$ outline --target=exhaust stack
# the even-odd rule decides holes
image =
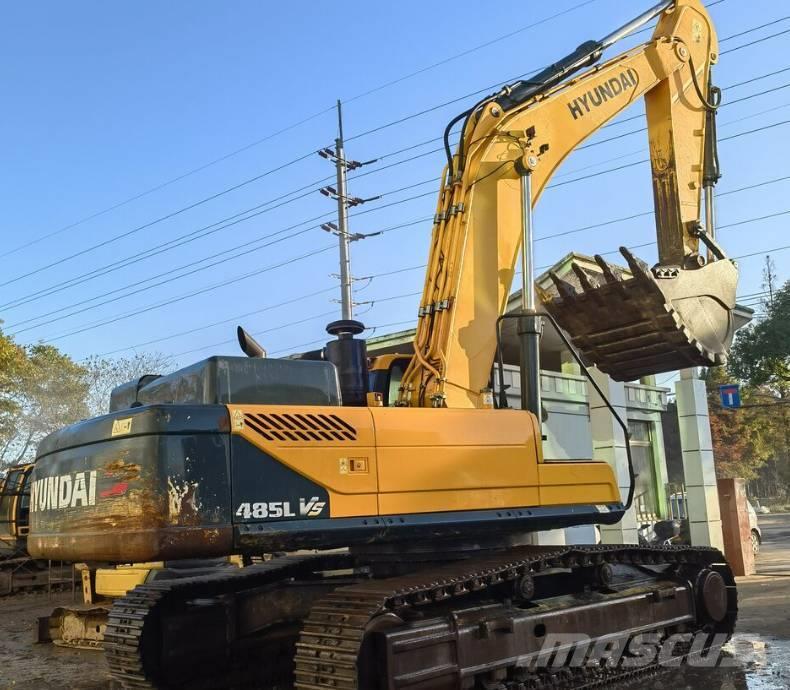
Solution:
[[[237,336],[239,344],[243,352],[250,358],[267,358],[267,351],[242,327],[238,325],[237,330]]]

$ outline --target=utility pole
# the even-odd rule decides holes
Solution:
[[[340,260],[341,308],[341,318],[348,321],[353,317],[352,281],[350,263],[350,241],[348,233],[347,176],[347,168],[345,158],[343,135],[342,108],[339,98],[337,104],[338,126],[338,136],[335,141],[337,181],[338,227],[339,254]]]
[[[349,233],[348,209],[379,198],[378,196],[365,199],[348,196],[347,175],[349,170],[354,170],[376,161],[376,159],[363,162],[346,159],[344,146],[342,110],[341,101],[337,99],[338,135],[335,140],[335,149],[325,148],[318,151],[319,155],[328,160],[334,160],[336,169],[336,187],[326,186],[320,190],[321,194],[337,200],[337,223],[325,223],[321,225],[322,229],[338,236],[340,271],[339,269],[341,315],[341,319],[345,321],[353,320],[354,303],[353,298],[353,278],[351,270],[350,243],[381,233]]]

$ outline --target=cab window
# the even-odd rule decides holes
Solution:
[[[389,378],[387,394],[387,399],[384,404],[391,407],[398,399],[400,385],[404,374],[409,362],[409,359],[400,359],[394,361],[389,370]]]

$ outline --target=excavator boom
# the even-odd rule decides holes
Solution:
[[[542,300],[587,359],[620,380],[691,366],[723,364],[732,339],[737,270],[700,225],[701,196],[705,179],[706,137],[711,136],[710,71],[718,56],[716,34],[700,0],[661,3],[601,41],[591,41],[527,81],[518,82],[483,100],[449,124],[463,121],[458,151],[449,157],[440,193],[416,336],[414,361],[404,377],[400,401],[415,406],[482,407],[496,346],[495,323],[506,307],[522,241],[522,193],[519,178],[526,172],[531,176],[532,204],[536,203],[567,156],[591,135],[643,96],[649,137],[659,263],[652,269],[626,251],[630,274],[596,257],[601,270],[592,276],[575,266],[572,280],[553,276],[554,286],[539,293]],[[660,16],[651,40],[586,71],[615,41],[653,17]],[[700,249],[701,241],[713,247],[711,262]]]

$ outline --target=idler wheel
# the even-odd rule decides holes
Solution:
[[[698,577],[697,582],[698,601],[702,611],[709,620],[713,622],[720,622],[725,618],[728,608],[728,597],[727,588],[723,578],[719,573],[706,569],[701,572]]]

